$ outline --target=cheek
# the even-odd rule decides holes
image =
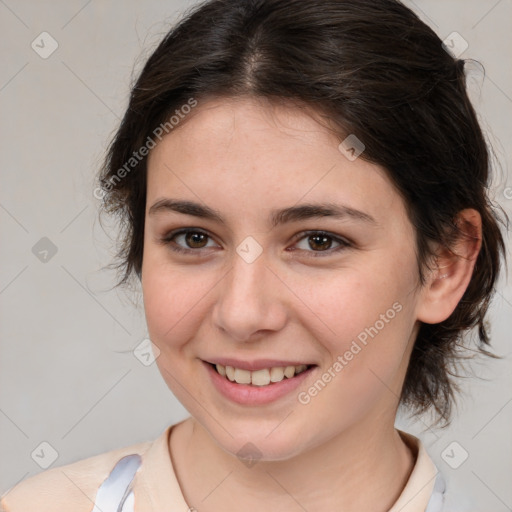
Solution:
[[[388,258],[387,263],[381,259],[371,264],[360,266],[365,270],[351,269],[340,269],[335,279],[331,276],[315,281],[315,285],[304,290],[303,296],[307,297],[312,309],[310,328],[315,329],[317,338],[328,352],[327,368],[341,356],[342,360],[333,371],[337,375],[344,376],[336,379],[344,389],[360,395],[371,395],[376,391],[375,386],[380,387],[379,378],[386,382],[390,382],[396,374],[403,360],[415,321],[414,312],[414,296],[411,292],[415,282],[415,261],[413,257],[405,259],[396,254],[396,258]]]
[[[385,268],[362,271],[341,269],[337,276],[333,277],[333,273],[315,280],[315,285],[309,285],[303,289],[301,295],[305,298],[305,302],[310,305],[313,314],[312,319],[316,319],[316,324],[323,327],[323,331],[332,334],[335,339],[344,340],[355,338],[360,333],[378,322],[378,327],[384,331],[381,324],[383,320],[386,327],[395,322],[395,318],[399,316],[397,309],[403,309],[405,304],[410,302],[410,290],[413,282],[407,277],[404,272],[393,275]],[[381,315],[385,316],[381,322]]]
[[[323,362],[322,373],[310,388],[301,389],[301,404],[310,400],[317,420],[327,425],[339,425],[340,421],[348,425],[364,416],[379,403],[393,403],[399,396],[408,343],[414,321],[414,311],[404,292],[408,285],[398,279],[391,283],[388,278],[366,279],[361,274],[357,277],[340,279],[321,291],[315,287],[308,296],[316,314],[311,316],[310,330],[320,326],[315,332],[315,337],[326,351],[327,355]],[[316,316],[321,318],[323,322],[318,322]]]
[[[162,349],[171,348],[175,342],[183,343],[194,334],[195,321],[207,295],[214,285],[208,272],[192,271],[188,269],[181,269],[166,262],[165,257],[149,252],[145,257],[142,272],[142,286],[146,319],[150,338]]]

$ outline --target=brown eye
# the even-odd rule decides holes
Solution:
[[[323,252],[327,256],[353,246],[349,241],[322,231],[312,231],[310,232],[302,233],[303,236],[299,239],[295,246],[292,250],[296,250],[295,247],[301,251],[307,253],[309,253],[308,256],[324,256]],[[333,246],[333,243],[338,245]]]
[[[175,252],[187,253],[192,254],[192,253],[201,254],[201,249],[210,249],[214,247],[214,245],[208,245],[209,242],[214,243],[211,237],[206,233],[198,230],[187,229],[183,229],[178,231],[170,233],[161,239],[161,242]]]
[[[202,248],[206,245],[208,237],[205,233],[190,231],[185,235],[185,240],[187,244],[190,248]]]
[[[313,249],[321,251],[329,249],[332,243],[332,238],[328,236],[322,235],[311,235],[308,237],[309,247]]]

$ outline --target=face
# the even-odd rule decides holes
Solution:
[[[413,229],[401,198],[382,169],[359,158],[350,160],[338,147],[340,140],[306,111],[286,104],[272,105],[259,99],[213,99],[199,104],[187,120],[162,139],[149,155],[142,280],[145,311],[150,338],[161,352],[156,362],[171,391],[223,449],[234,454],[250,441],[267,460],[284,460],[329,441],[346,432],[380,421],[393,423],[399,396],[417,326],[418,278]]]

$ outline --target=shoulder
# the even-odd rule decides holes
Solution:
[[[72,504],[74,512],[89,512],[92,508],[98,488],[107,477],[118,460],[126,455],[137,453],[142,455],[153,445],[151,440],[110,451],[65,465],[47,470],[20,482],[5,492],[0,498],[0,512],[60,512],[69,511]]]

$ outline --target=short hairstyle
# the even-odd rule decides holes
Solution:
[[[490,343],[484,320],[500,271],[500,252],[505,259],[505,246],[498,222],[502,222],[488,194],[490,179],[490,153],[466,91],[465,62],[447,52],[438,36],[406,6],[395,0],[209,0],[194,7],[166,35],[148,59],[133,86],[128,107],[110,145],[98,177],[103,201],[100,209],[120,219],[120,238],[114,266],[121,277],[116,285],[125,285],[134,274],[141,279],[148,159],[139,152],[184,104],[209,98],[253,96],[278,101],[290,100],[324,114],[335,127],[341,140],[351,133],[363,142],[366,149],[360,157],[383,167],[406,205],[408,216],[415,229],[419,284],[424,284],[435,243],[449,249],[460,233],[454,222],[457,212],[472,207],[481,214],[483,237],[472,278],[459,304],[448,319],[437,324],[421,324],[410,360],[399,402],[417,415],[430,410],[447,426],[458,385],[453,379],[455,366],[464,358],[460,352],[464,331],[477,328],[476,352],[495,357],[487,348]]]

